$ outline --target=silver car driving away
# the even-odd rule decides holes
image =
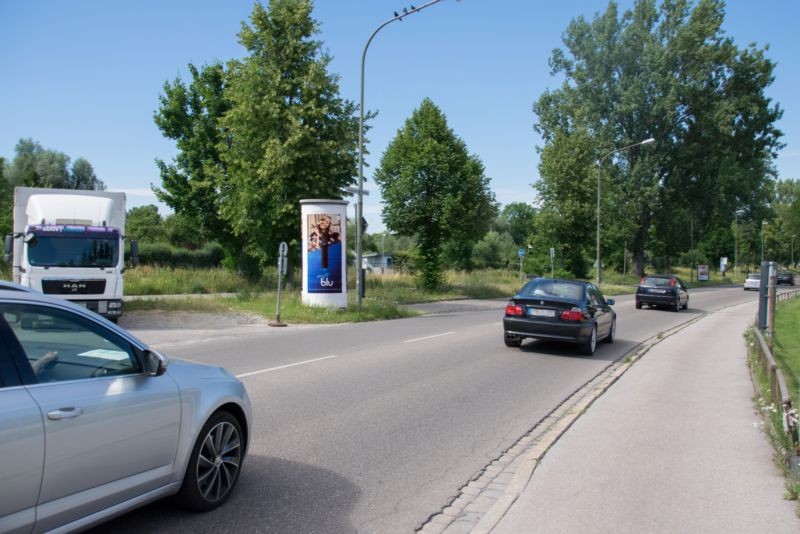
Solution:
[[[208,511],[222,504],[231,494],[240,475],[250,432],[251,406],[243,384],[224,369],[168,359],[102,317],[67,301],[3,286],[0,290],[0,532],[44,532],[56,529],[66,531],[81,530],[165,496],[174,495],[179,504],[195,511]]]

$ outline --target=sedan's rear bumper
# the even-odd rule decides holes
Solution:
[[[510,334],[522,338],[528,337],[542,339],[580,343],[584,342],[590,337],[594,324],[590,322],[571,322],[555,320],[541,320],[519,317],[505,317],[503,321],[504,331],[506,335]]]
[[[637,294],[635,298],[637,304],[642,304],[656,306],[674,306],[678,297],[668,294]]]

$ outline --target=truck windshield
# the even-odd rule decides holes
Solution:
[[[82,234],[84,235],[38,235],[28,243],[28,260],[31,266],[64,267],[113,267],[117,265],[119,250],[118,239]]]

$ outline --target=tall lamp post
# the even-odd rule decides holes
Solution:
[[[795,266],[794,259],[794,248],[793,244],[795,239],[797,236],[792,234],[791,239],[791,265],[794,269]]]
[[[597,163],[597,194],[596,217],[597,221],[596,240],[596,269],[597,269],[596,282],[599,286],[602,280],[601,257],[600,246],[601,226],[600,222],[601,208],[601,168],[603,160],[614,154],[641,145],[651,144],[655,142],[655,138],[649,138],[642,141],[620,148],[611,151],[604,155]]]
[[[364,110],[364,78],[366,54],[369,46],[373,39],[380,30],[394,21],[401,20],[407,16],[420,11],[443,0],[433,0],[421,6],[405,9],[399,14],[395,12],[393,17],[380,24],[373,32],[367,41],[362,53],[360,77],[359,133],[358,158],[358,179],[356,215],[356,305],[360,309],[362,300],[362,284],[361,275],[362,253],[362,232],[361,223],[363,215],[363,162]]]
[[[739,271],[738,260],[738,218],[741,210],[736,209],[735,212],[735,248],[734,269],[734,273],[738,276]]]

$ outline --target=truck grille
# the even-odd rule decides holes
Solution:
[[[69,294],[102,294],[105,292],[106,280],[42,280],[42,288],[44,294],[56,294],[60,295]]]

